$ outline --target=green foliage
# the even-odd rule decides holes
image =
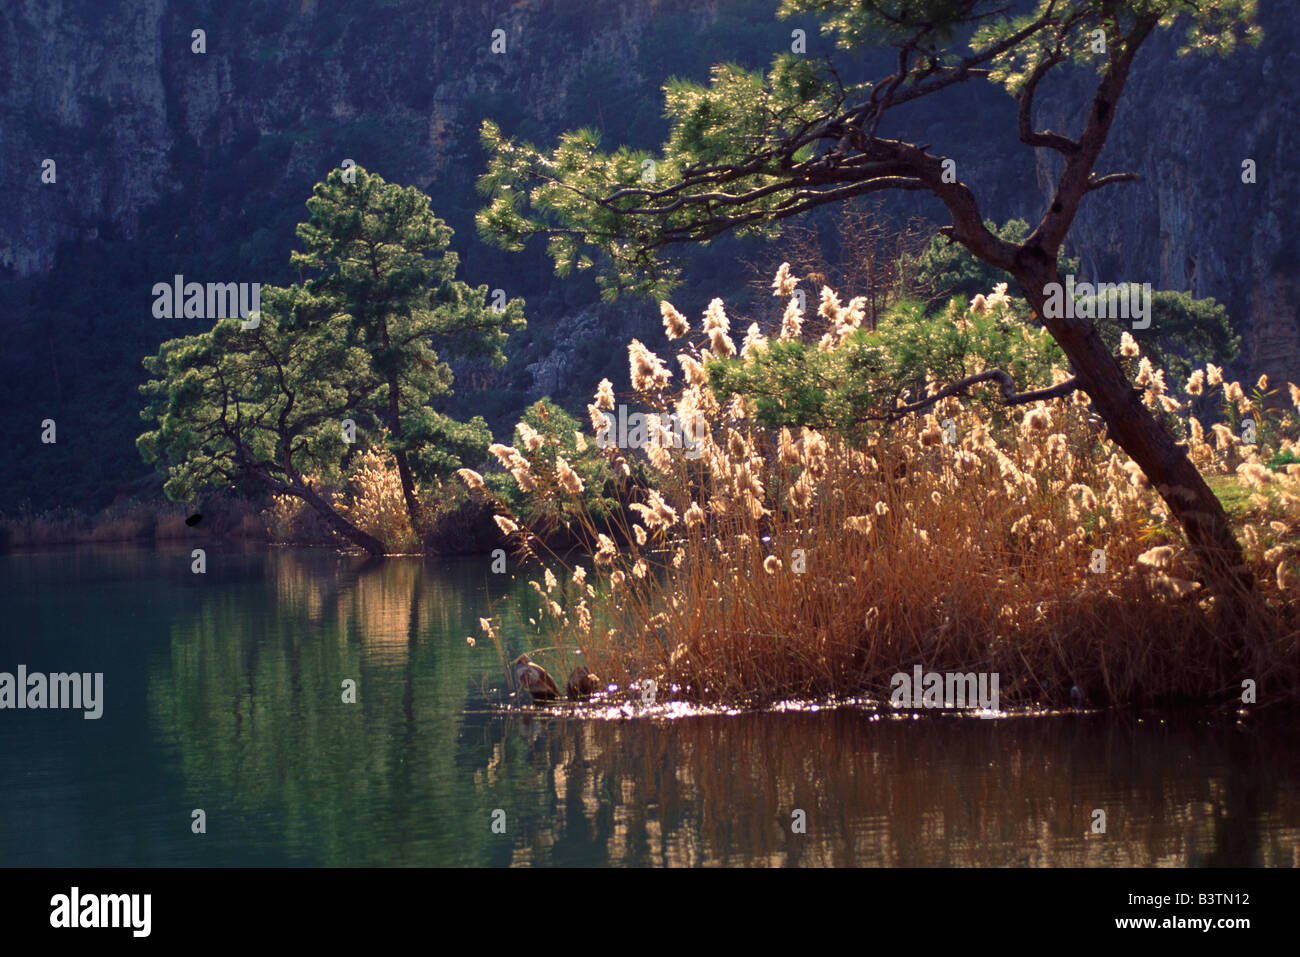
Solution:
[[[1153,293],[1150,328],[1132,331],[1144,354],[1170,374],[1170,385],[1182,386],[1194,367],[1210,362],[1222,365],[1237,358],[1241,340],[1232,330],[1226,308],[1212,298],[1196,299],[1188,292],[1158,291]],[[966,301],[993,288],[998,281],[1007,281],[1007,275],[978,259],[961,245],[939,236],[902,271],[914,274],[917,292],[925,297],[931,309],[953,296]],[[1013,219],[999,228],[990,221],[984,225],[1001,238],[1014,243],[1022,242],[1030,231],[1027,222]],[[1101,318],[1096,324],[1102,337],[1112,349],[1118,350],[1120,337],[1129,324]],[[1079,259],[1060,256],[1057,267],[1062,275],[1078,273]],[[1092,315],[1099,315],[1095,296],[1078,298],[1092,301]],[[1128,284],[1120,283],[1119,296],[1128,297]]]
[[[1136,32],[1144,35],[1147,29],[1173,29],[1181,18],[1186,34],[1179,56],[1193,52],[1222,55],[1230,53],[1240,41],[1256,46],[1263,36],[1254,21],[1257,14],[1257,0],[1209,0],[1193,3],[1182,0],[1039,0],[1016,16],[986,19],[975,30],[970,47],[983,52],[1005,43],[1043,17],[1055,17],[1051,30],[1036,34],[1032,42],[1013,43],[993,58],[990,79],[1014,94],[1020,91],[1038,63],[1046,57],[1059,53],[1078,65],[1102,71],[1110,61],[1110,56],[1128,52]],[[1104,37],[1104,49],[1094,49],[1094,42]],[[883,5],[869,0],[868,7]]]
[[[901,272],[914,275],[917,292],[925,297],[931,307],[943,304],[953,296],[969,301],[974,295],[990,292],[997,283],[1010,279],[1005,273],[977,258],[964,246],[941,236],[934,236],[926,249],[907,263]],[[1024,220],[1012,219],[1000,227],[990,221],[984,224],[995,235],[1008,242],[1021,243],[1029,235],[1029,226]],[[1080,261],[1062,256],[1058,259],[1058,267],[1063,274],[1078,271]]]
[[[845,50],[857,50],[887,42],[909,39],[923,25],[932,25],[933,41],[949,44],[963,24],[1007,8],[1003,0],[862,0],[849,4],[842,0],[783,0],[779,15],[787,17],[802,13],[816,13],[822,17],[821,33],[836,36],[836,46]]]
[[[611,266],[596,277],[606,300],[625,290],[644,295],[665,292],[680,280],[680,268],[666,264],[656,250],[665,231],[693,229],[695,214],[692,210],[666,208],[654,199],[679,184],[690,168],[740,161],[752,151],[774,150],[780,142],[841,105],[846,94],[825,62],[782,53],[766,76],[730,63],[713,67],[708,85],[674,78],[664,86],[665,110],[671,122],[670,138],[658,154],[621,147],[610,153],[600,152],[597,132],[587,128],[564,133],[549,155],[530,143],[508,139],[494,121],[484,120],[481,141],[490,154],[488,168],[477,186],[492,199],[477,219],[481,235],[509,250],[521,250],[529,237],[544,234],[558,275],[593,267],[598,250],[609,258]],[[733,184],[732,189],[762,188],[781,171],[775,158]],[[773,224],[759,217],[732,230],[739,235],[773,236]],[[775,209],[779,195],[756,202],[769,212]],[[647,179],[646,159],[653,163],[653,179]]]
[[[244,330],[239,319],[218,320],[208,332],[165,342],[144,364],[154,378],[141,388],[147,399],[143,417],[158,424],[136,442],[142,456],[168,475],[165,491],[172,498],[190,498],[200,490],[252,476],[274,491],[300,495],[313,480],[338,481],[347,448],[341,425],[345,418],[356,422],[358,450],[381,443],[421,479],[435,480],[485,456],[491,433],[481,417],[464,424],[431,409],[430,403],[451,391],[452,376],[434,344],[451,354],[503,364],[507,331],[522,326],[522,301],[515,299],[499,310],[487,305],[487,286],[472,288],[454,278],[458,258],[448,248],[453,232],[429,210],[429,198],[413,188],[397,187],[357,166],[353,184],[338,169],[316,187],[308,206],[312,217],[297,230],[307,249],[292,255],[293,265],[316,274],[301,285],[263,288],[259,326]]]
[[[413,471],[420,476],[433,479],[447,479],[460,469],[483,461],[492,440],[490,427],[481,416],[475,416],[465,423],[427,408],[420,408],[408,415],[403,422],[404,431],[401,440],[393,440],[392,445],[395,450],[399,448],[408,455]]]
[[[305,284],[307,291],[344,317],[347,337],[367,354],[369,361],[361,367],[337,370],[339,375],[351,380],[368,397],[357,411],[384,423],[391,437],[390,450],[426,480],[445,476],[462,466],[463,456],[487,445],[485,422],[465,427],[426,408],[435,398],[451,393],[452,375],[435,346],[451,357],[486,360],[497,368],[505,364],[504,346],[510,331],[524,327],[522,299],[511,300],[498,309],[488,304],[488,286],[473,288],[454,278],[459,259],[449,246],[453,231],[429,209],[429,197],[414,187],[398,187],[358,166],[348,171],[334,170],[307,203],[312,217],[297,230],[307,249],[292,255],[292,265],[320,270],[319,275]],[[448,442],[446,449],[416,452],[428,443]],[[377,377],[383,387],[371,390],[367,376]]]
[[[605,518],[618,508],[613,475],[607,460],[576,419],[558,406],[547,396],[527,407],[520,421],[538,434],[542,442],[533,450],[522,440],[513,444],[529,462],[532,471],[546,486],[543,494],[525,495],[508,473],[492,472],[484,477],[485,485],[530,527],[572,529],[577,518],[585,514]],[[557,456],[562,458],[582,481],[583,489],[579,495],[555,494],[552,481],[555,474]]]
[[[239,318],[219,319],[210,331],[165,342],[143,365],[155,377],[140,388],[146,399],[142,417],[158,424],[136,441],[143,459],[168,475],[164,490],[174,500],[188,500],[204,489],[224,486],[251,473],[293,483],[310,474],[329,480],[337,477],[344,449],[340,424],[360,396],[333,380],[338,369],[366,364],[365,352],[349,344],[342,316],[318,314],[318,303],[298,288],[264,287],[260,325],[254,330],[242,330]]]
[[[954,299],[939,313],[928,313],[919,301],[904,301],[882,314],[875,331],[859,330],[828,351],[801,340],[773,341],[764,349],[752,351],[749,359],[714,359],[707,364],[710,385],[718,396],[740,395],[753,402],[756,420],[767,428],[808,426],[858,438],[893,418],[896,405],[921,399],[930,378],[941,386],[991,368],[1001,368],[1012,376],[1021,391],[1052,385],[1051,369],[1064,367],[1063,353],[1047,333],[1025,322],[1025,303],[1014,300],[987,313],[976,310],[968,313],[964,302]],[[973,388],[972,393],[994,411],[1001,407],[1001,395],[994,385]]]

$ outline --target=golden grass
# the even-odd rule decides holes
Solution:
[[[1135,463],[1091,428],[1084,394],[1021,410],[1023,421],[995,427],[954,397],[854,448],[840,437],[811,431],[770,433],[753,423],[743,401],[719,401],[698,376],[676,396],[664,396],[659,360],[637,342],[629,351],[634,384],[646,406],[708,423],[703,457],[694,462],[676,450],[647,449],[656,487],[643,493],[613,541],[589,521],[596,567],[606,573],[599,591],[580,569],[577,580],[535,582],[547,624],[540,644],[582,651],[595,672],[620,684],[653,677],[662,695],[709,702],[768,703],[783,699],[888,693],[891,676],[920,664],[926,671],[997,672],[1003,704],[1066,702],[1075,685],[1095,704],[1158,700],[1240,701],[1245,680],[1255,681],[1261,704],[1300,699],[1300,550],[1300,467],[1274,472],[1259,464],[1264,451],[1225,428],[1208,438],[1186,423],[1191,455],[1206,472],[1233,470],[1255,510],[1242,526],[1243,545],[1259,586],[1240,617],[1204,589],[1176,524]],[[1295,416],[1268,416],[1229,382],[1222,393],[1238,415],[1252,413],[1278,447],[1295,449]],[[1137,378],[1151,406],[1171,414],[1182,408],[1144,358]],[[539,467],[519,482],[535,496],[566,496],[561,476]],[[537,538],[524,529],[514,533],[521,550],[537,551]],[[608,449],[616,474],[628,474],[623,451]],[[958,440],[950,444],[939,422],[953,419]],[[1126,339],[1124,355],[1137,359],[1136,346]],[[707,346],[690,352],[707,363]]]
[[[336,507],[354,525],[383,542],[390,553],[413,553],[420,549],[419,537],[411,524],[395,460],[391,454],[376,448],[363,452],[351,475],[349,496],[336,495]]]

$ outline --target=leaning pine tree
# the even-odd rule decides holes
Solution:
[[[1017,13],[1003,0],[783,0],[782,15],[817,12],[845,58],[859,57],[868,45],[889,44],[898,50],[896,70],[875,82],[843,84],[849,70],[797,54],[779,54],[766,76],[727,64],[715,66],[708,86],[674,80],[665,89],[671,133],[658,156],[625,148],[606,154],[589,131],[570,132],[549,152],[505,138],[492,122],[484,123],[483,140],[493,154],[480,186],[492,199],[478,219],[481,231],[509,248],[519,248],[533,235],[545,235],[559,273],[593,265],[593,252],[607,257],[600,281],[609,297],[626,288],[645,294],[665,293],[680,275],[663,254],[673,244],[704,242],[727,231],[771,236],[776,222],[826,204],[889,190],[929,191],[943,203],[952,221],[940,231],[990,265],[1011,275],[1072,364],[1070,381],[1044,390],[1006,395],[1012,404],[1085,391],[1115,440],[1152,481],[1183,528],[1209,584],[1224,595],[1239,596],[1254,586],[1223,507],[1175,439],[1148,409],[1090,318],[1060,316],[1045,307],[1053,284],[1062,283],[1057,260],[1081,202],[1092,191],[1136,179],[1135,173],[1094,173],[1138,50],[1157,29],[1188,27],[1187,51],[1226,53],[1239,41],[1258,42],[1254,0],[1036,0],[1027,12]],[[962,166],[887,133],[892,110],[975,79],[1001,84],[1018,100],[1018,138],[1028,147],[1055,151],[1063,162],[1053,196],[1029,234],[1019,242],[999,237],[985,225],[974,191],[950,172]],[[1050,71],[1066,62],[1095,66],[1100,75],[1081,129],[1073,135],[1035,128],[1034,93]]]
[[[485,428],[471,429],[430,408],[436,398],[451,393],[452,373],[442,358],[485,359],[498,368],[506,362],[504,348],[509,331],[523,327],[523,299],[489,305],[487,286],[472,287],[454,278],[459,256],[448,248],[453,231],[429,209],[429,197],[414,187],[399,187],[360,167],[332,172],[307,203],[312,217],[297,229],[306,251],[293,253],[292,264],[319,273],[305,285],[310,294],[330,303],[343,318],[347,339],[365,353],[369,361],[355,370],[339,370],[345,380],[359,384],[373,374],[380,384],[361,409],[386,427],[388,448],[394,456],[412,529],[426,528],[416,490],[416,480],[448,476],[463,464],[457,452],[486,449]]]
[[[487,303],[487,286],[473,287],[453,278],[459,260],[448,247],[453,231],[431,212],[428,197],[414,188],[397,187],[358,167],[330,174],[308,203],[312,218],[298,228],[307,250],[293,255],[294,264],[317,273],[300,286],[263,287],[260,321],[247,327],[237,318],[218,319],[209,331],[168,341],[143,362],[154,378],[140,388],[147,398],[142,417],[157,424],[136,441],[143,458],[167,474],[166,493],[174,499],[188,499],[202,490],[250,480],[276,495],[288,495],[307,503],[335,531],[372,555],[385,554],[386,545],[348,520],[318,487],[344,478],[349,449],[380,445],[396,459],[412,529],[423,529],[415,481],[445,476],[486,454],[491,432],[479,416],[464,423],[435,411],[430,404],[451,391],[452,374],[437,352],[504,363],[503,345],[509,330],[523,325],[521,299],[497,309]]]

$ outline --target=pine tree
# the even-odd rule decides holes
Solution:
[[[444,476],[466,464],[450,449],[476,449],[487,432],[481,419],[466,425],[434,411],[430,403],[452,391],[452,373],[435,346],[448,358],[485,359],[498,368],[505,363],[504,347],[509,331],[524,327],[522,299],[489,305],[487,285],[473,288],[455,278],[458,255],[448,249],[453,231],[429,209],[429,197],[416,188],[393,185],[360,167],[335,171],[317,187],[307,205],[312,217],[297,230],[306,248],[292,256],[292,264],[321,272],[306,284],[309,293],[331,303],[343,315],[349,341],[368,354],[368,365],[339,371],[362,385],[368,375],[376,375],[381,385],[358,411],[370,414],[387,429],[387,445],[394,454],[412,527],[419,531],[425,527],[415,481]]]
[[[480,231],[508,249],[520,249],[531,236],[545,235],[559,275],[604,261],[598,278],[608,298],[624,290],[661,295],[677,281],[681,270],[665,255],[675,245],[704,243],[725,232],[773,237],[780,221],[830,203],[892,190],[925,191],[941,201],[952,221],[939,232],[1014,280],[1071,362],[1074,376],[1056,388],[1010,396],[1017,403],[1083,389],[1115,440],[1143,470],[1180,521],[1208,579],[1219,592],[1235,596],[1254,586],[1223,507],[1172,435],[1143,405],[1127,374],[1091,319],[1048,315],[1044,308],[1050,289],[1062,283],[1057,261],[1080,204],[1095,191],[1138,178],[1132,172],[1095,173],[1135,58],[1157,29],[1185,29],[1187,40],[1179,52],[1226,53],[1241,41],[1258,43],[1255,0],[1045,0],[1010,5],[1001,0],[783,0],[781,15],[816,13],[837,48],[834,57],[782,52],[765,75],[730,64],[714,65],[708,85],[673,79],[664,88],[670,135],[657,154],[625,148],[603,153],[592,130],[569,131],[549,152],[504,136],[496,124],[485,120],[482,139],[491,156],[479,187],[492,198],[478,218]],[[998,235],[986,226],[960,160],[931,153],[927,145],[901,139],[897,110],[922,97],[945,97],[954,86],[973,81],[998,83],[1018,100],[1017,136],[1025,146],[1055,154],[1058,183],[1029,234],[1015,241]],[[1036,127],[1034,93],[1049,72],[1067,63],[1097,72],[1097,84],[1074,136]],[[852,82],[867,48],[884,44],[897,50],[894,72],[871,81]]]
[[[453,232],[430,211],[428,197],[413,188],[397,187],[358,167],[333,173],[316,187],[308,204],[312,217],[298,229],[307,251],[293,254],[292,263],[318,273],[301,285],[262,288],[260,322],[248,329],[239,318],[219,319],[208,332],[167,341],[143,363],[154,378],[140,388],[147,401],[141,417],[158,424],[136,441],[142,456],[168,476],[164,492],[173,499],[189,499],[200,491],[252,478],[274,494],[291,495],[307,503],[334,529],[371,554],[384,554],[384,545],[340,515],[318,486],[343,480],[350,450],[383,443],[396,459],[412,528],[424,528],[415,482],[443,476],[486,454],[491,435],[481,417],[464,424],[435,411],[429,404],[451,392],[452,373],[435,348],[436,342],[449,354],[504,364],[503,347],[510,330],[523,326],[521,299],[495,309],[487,304],[487,286],[473,288],[454,278],[458,257],[448,248]]]

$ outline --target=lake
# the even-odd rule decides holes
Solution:
[[[189,549],[96,547],[0,556],[0,591],[7,604],[0,647],[0,672],[103,672],[103,717],[89,721],[77,710],[0,710],[0,865],[81,866],[160,865],[403,865],[1296,866],[1300,861],[1300,729],[1294,722],[1127,713],[1014,716],[993,719],[883,716],[857,706],[681,717],[531,712],[508,699],[496,651],[477,628],[480,615],[505,614],[507,636],[521,634],[512,610],[525,584],[491,572],[489,559],[392,559],[378,564],[321,550],[271,550],[201,541],[207,550],[207,573],[192,574]],[[343,702],[346,679],[356,682],[356,703]],[[1097,810],[1105,813],[1105,833],[1092,833]],[[199,808],[207,831],[193,833]]]

